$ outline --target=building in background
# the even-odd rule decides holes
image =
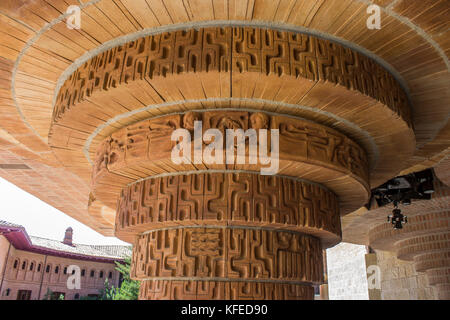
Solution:
[[[87,245],[71,243],[73,230],[69,227],[66,231],[63,241],[52,240],[28,235],[24,227],[15,224],[0,220],[0,300],[42,300],[49,290],[57,297],[63,295],[66,300],[78,299],[84,296],[93,296],[98,295],[100,289],[104,288],[105,280],[117,287],[120,282],[120,273],[115,270],[115,261],[122,261],[127,256],[131,255],[131,247],[116,245]],[[81,271],[81,289],[69,289],[67,285],[69,274],[68,269],[71,264],[79,267]]]

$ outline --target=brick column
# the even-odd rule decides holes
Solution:
[[[204,111],[170,115],[145,120],[119,130],[99,144],[92,175],[93,193],[111,207],[114,198],[118,202],[115,224],[115,236],[134,244],[132,271],[132,277],[142,281],[140,299],[312,299],[314,295],[313,285],[324,283],[322,250],[341,241],[340,210],[347,211],[360,205],[368,197],[367,160],[365,153],[356,143],[337,131],[309,121],[259,112],[237,111]],[[213,128],[224,136],[227,129],[252,129],[259,133],[261,129],[276,129],[279,133],[279,150],[277,154],[280,171],[273,175],[260,175],[261,164],[175,164],[171,157],[174,145],[170,136],[178,127],[192,132],[194,121],[202,121],[204,130]],[[247,159],[252,150],[247,139],[244,144]],[[193,135],[190,142],[198,141]],[[149,176],[138,179],[139,174]]]
[[[132,277],[142,281],[140,299],[312,299],[314,295],[313,285],[323,283],[323,269],[322,248],[338,242],[340,238],[340,219],[336,196],[322,187],[295,179],[246,173],[216,173],[208,174],[176,175],[137,182],[124,189],[119,200],[116,233],[120,237],[125,237],[129,234],[136,234],[133,253]]]

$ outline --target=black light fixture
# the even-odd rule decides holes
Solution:
[[[400,209],[397,208],[399,207],[395,207],[392,212],[392,215],[387,217],[387,221],[391,223],[392,224],[394,229],[401,229],[403,228],[403,224],[407,223],[407,216],[405,216],[402,214]]]
[[[434,191],[433,177],[434,177],[432,169],[427,169],[422,171],[396,177],[388,181],[376,188],[372,190],[370,199],[368,204],[366,204],[366,208],[370,210],[375,206],[375,202],[378,207],[382,207],[391,203],[394,203],[394,209],[391,216],[388,216],[388,221],[393,224],[394,229],[402,229],[402,225],[407,222],[407,217],[403,215],[398,207],[399,204],[406,206],[410,205],[413,200],[429,200]]]

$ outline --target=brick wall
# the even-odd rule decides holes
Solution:
[[[6,258],[8,251],[9,245],[9,241],[2,235],[0,235],[0,284],[2,279],[5,266]]]
[[[377,259],[377,263],[381,270],[381,294],[383,300],[432,300],[436,298],[434,288],[428,285],[426,277],[424,273],[419,273],[415,272],[414,266],[412,261],[405,261],[397,259],[395,254],[391,252],[376,250]]]
[[[111,263],[104,263],[71,259],[61,257],[47,256],[40,254],[19,250],[12,247],[10,253],[10,257],[7,263],[7,267],[0,295],[0,300],[15,300],[19,290],[31,290],[31,300],[42,299],[47,291],[49,289],[55,292],[64,292],[67,299],[74,299],[75,295],[84,296],[91,294],[98,294],[100,289],[104,288],[104,282],[111,272],[112,278],[108,279],[109,283],[117,287],[119,280],[119,274],[115,269],[115,264]],[[67,281],[69,274],[64,274],[64,269],[70,265],[76,265],[85,270],[85,275],[81,277],[81,289],[77,289],[71,290],[67,288]],[[48,265],[49,267],[49,272],[45,272]],[[17,260],[17,267],[13,266]],[[91,271],[94,271],[92,278]],[[58,266],[58,272],[55,271]]]

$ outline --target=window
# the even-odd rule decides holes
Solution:
[[[65,293],[63,292],[53,292],[51,298],[51,300],[65,300]]]
[[[41,270],[41,264],[39,264],[37,268],[37,272],[40,272]]]
[[[49,273],[50,271],[50,267],[51,269],[50,265],[47,265],[46,269],[46,273]]]
[[[87,270],[83,269],[81,272],[81,276],[85,277],[83,276],[85,276],[85,271]]]
[[[123,276],[120,272],[119,279],[119,287],[120,287],[123,281]]]
[[[22,264],[22,270],[25,270],[26,266],[26,262],[25,260]]]
[[[74,299],[77,300],[79,299],[80,295],[78,293],[74,295]]]
[[[95,271],[93,270],[91,270],[90,275],[90,277],[94,277],[95,275]]]
[[[108,278],[111,279],[112,277],[112,272],[110,271],[108,275]]]
[[[66,276],[67,272],[67,267],[65,267],[63,272]]]
[[[17,296],[17,300],[29,300],[31,299],[31,295],[32,291],[30,290],[19,290]]]
[[[58,274],[59,270],[59,266],[56,266],[55,269],[55,274]]]
[[[7,288],[9,289],[6,289],[6,296],[9,296],[10,294],[11,289]]]
[[[33,271],[34,265],[33,261],[32,263],[31,261],[30,268],[30,269],[28,270]]]
[[[103,271],[100,271],[99,277],[102,278],[103,278]]]
[[[17,269],[19,261],[19,260],[16,259],[14,262],[14,264],[13,268],[16,269]]]

